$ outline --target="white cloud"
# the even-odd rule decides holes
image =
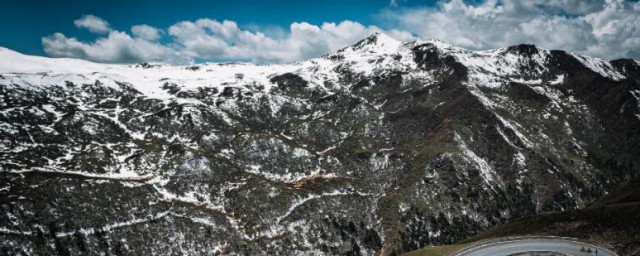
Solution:
[[[164,44],[157,42],[164,32],[149,25],[138,25],[131,27],[131,34],[111,29],[106,21],[96,16],[86,15],[75,22],[76,26],[96,32],[106,32],[105,36],[100,37],[93,42],[86,42],[58,33],[42,38],[42,43],[46,54],[55,57],[69,57],[86,59],[99,62],[125,62],[158,61],[177,63],[191,62],[195,59],[233,59],[260,62],[288,62],[319,56],[353,44],[375,32],[384,30],[375,26],[365,26],[357,22],[345,21],[338,23],[324,23],[320,26],[302,22],[292,23],[288,30],[270,28],[271,36],[259,31],[244,29],[231,20],[219,21],[208,19],[178,22],[167,29],[170,41]],[[410,33],[397,30],[384,31],[396,39],[404,41],[415,39]]]
[[[131,31],[135,37],[138,37],[146,40],[153,41],[159,39],[162,33],[162,31],[154,27],[144,24],[140,25],[136,25],[131,27]]]
[[[250,60],[260,62],[276,62],[291,61],[314,57],[348,46],[377,31],[383,31],[378,26],[364,26],[357,22],[345,21],[338,23],[324,23],[319,26],[303,22],[292,23],[282,37],[270,37],[261,32],[256,32],[242,29],[233,21],[219,21],[208,19],[199,19],[194,22],[188,21],[179,22],[168,29],[168,34],[174,37],[186,55],[195,58],[226,58]],[[392,36],[404,40],[412,38],[409,33],[392,30],[387,32]]]
[[[98,38],[95,42],[89,43],[82,42],[75,38],[69,38],[59,32],[41,39],[46,54],[55,57],[68,57],[85,59],[98,62],[117,63],[126,63],[146,61],[160,61],[174,63],[186,63],[191,60],[182,56],[175,50],[166,46],[152,42],[139,38],[133,38],[124,32],[116,31],[112,31],[105,37]]]
[[[423,38],[433,38],[471,49],[492,49],[522,43],[534,43],[544,48],[567,50],[609,59],[624,57],[640,58],[640,3],[617,0],[536,0],[530,1],[500,0],[487,0],[477,4],[468,4],[460,0],[441,1],[436,7],[427,7],[385,11],[382,15],[390,24],[394,24],[397,28],[412,32]]]
[[[92,15],[83,15],[81,18],[74,21],[74,25],[79,28],[84,28],[89,30],[90,32],[103,34],[108,32],[112,30],[111,29],[108,22],[99,17]]]

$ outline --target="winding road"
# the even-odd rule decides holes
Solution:
[[[597,256],[615,256],[617,255],[613,252],[598,246],[588,244],[565,238],[553,237],[547,237],[525,238],[527,237],[510,240],[504,240],[485,243],[481,245],[458,252],[455,256],[506,256],[520,253],[531,252],[549,252],[579,256],[595,256],[597,251]],[[581,252],[582,247],[591,249],[591,253],[585,252]]]

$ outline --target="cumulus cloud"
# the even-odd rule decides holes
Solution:
[[[144,61],[158,61],[174,63],[187,63],[191,61],[172,48],[140,38],[133,38],[126,33],[118,31],[110,31],[106,37],[102,37],[91,43],[82,42],[75,38],[70,38],[60,33],[56,33],[52,35],[42,38],[42,43],[46,54],[55,57],[66,57],[86,59],[99,62],[114,63],[128,63]]]
[[[471,49],[488,49],[502,47],[520,43],[534,43],[544,48],[555,49],[562,49],[605,58],[633,57],[640,59],[640,3],[618,0],[535,0],[531,1],[495,0],[488,0],[475,4],[468,4],[461,0],[439,1],[435,8],[429,7],[384,11],[382,17],[399,28],[415,33],[424,38],[433,38]]]
[[[101,18],[93,15],[83,15],[81,18],[74,21],[74,25],[79,28],[84,28],[94,33],[98,33],[102,34],[107,33],[112,30],[111,29],[109,23]]]
[[[144,24],[140,25],[136,25],[131,27],[131,31],[135,37],[136,37],[151,41],[154,41],[160,38],[162,31],[154,27]]]
[[[44,50],[49,56],[81,58],[101,62],[122,62],[161,61],[175,63],[181,63],[201,59],[232,59],[259,62],[289,62],[319,56],[350,45],[372,34],[384,30],[375,26],[365,26],[357,22],[345,21],[338,23],[325,23],[318,25],[302,22],[292,23],[288,29],[271,36],[256,30],[243,29],[235,22],[226,20],[222,21],[207,19],[201,19],[194,21],[183,21],[170,26],[166,31],[170,39],[168,43],[162,44],[156,41],[162,36],[163,31],[148,25],[138,25],[131,27],[132,36],[125,32],[109,29],[106,35],[93,42],[86,42],[58,33],[42,38]],[[399,40],[406,41],[415,39],[410,33],[397,30],[386,30],[387,34]],[[109,28],[107,22],[98,17],[86,15],[79,20],[102,20],[105,28]],[[78,27],[90,28],[87,24]],[[92,30],[98,31],[96,27]]]
[[[373,33],[383,30],[375,26],[364,26],[357,22],[345,21],[338,23],[324,23],[319,26],[303,22],[292,23],[284,36],[277,38],[270,37],[261,32],[254,32],[242,29],[233,21],[219,21],[208,19],[200,19],[194,22],[188,21],[179,22],[168,29],[169,35],[173,36],[186,55],[195,58],[227,58],[251,60],[259,62],[272,61],[278,62],[298,60],[311,57],[316,57],[352,44]],[[413,37],[409,33],[392,30],[387,32],[392,36],[400,40],[407,40]]]

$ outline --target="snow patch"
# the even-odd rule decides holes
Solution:
[[[480,172],[481,177],[482,177],[487,185],[492,186],[495,181],[495,175],[492,169],[488,163],[483,158],[479,157],[476,153],[469,149],[467,145],[461,137],[456,133],[454,133],[454,140],[458,143],[463,154],[468,161],[476,166]]]
[[[563,83],[565,79],[565,75],[564,74],[560,74],[562,75],[559,75],[553,80],[549,82],[549,84],[554,85],[558,85]]]
[[[571,55],[579,61],[586,67],[599,74],[603,76],[617,81],[621,80],[625,78],[625,76],[617,71],[615,69],[610,63],[610,62],[602,59],[579,55],[571,53]]]

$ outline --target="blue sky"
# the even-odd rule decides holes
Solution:
[[[401,41],[432,38],[470,49],[490,49],[520,43],[534,43],[545,48],[562,49],[604,58],[630,57],[640,59],[640,3],[636,1],[610,0],[534,0],[526,1],[500,0],[443,0],[435,1],[397,0],[253,1],[247,0],[225,1],[193,1],[147,0],[130,1],[110,0],[75,0],[45,1],[23,0],[5,2],[0,10],[0,45],[27,54],[48,56],[81,58],[101,62],[126,62],[155,61],[181,63],[209,60],[235,60],[259,62],[285,62],[314,57],[346,46],[376,31],[381,31]]]

